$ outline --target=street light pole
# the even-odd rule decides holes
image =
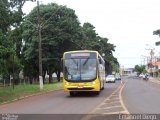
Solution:
[[[150,50],[150,59],[151,57],[150,62],[150,73],[153,78],[153,68],[152,70],[153,66],[153,60],[154,52],[155,48],[154,48],[148,44],[146,44],[146,46],[150,46],[150,48],[145,50]]]
[[[152,48],[150,53],[151,59],[151,75],[153,78],[153,69],[152,71],[153,65],[153,57],[154,53]]]
[[[39,48],[39,76],[40,90],[44,89],[43,88],[43,83],[42,70],[42,52],[41,39],[41,30],[40,17],[39,12],[40,14],[39,9],[39,1],[37,1],[37,10],[38,24],[38,32],[39,46],[38,44]]]

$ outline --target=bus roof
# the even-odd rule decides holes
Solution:
[[[85,52],[93,52],[98,54],[96,55],[99,55],[102,59],[104,61],[103,57],[102,57],[98,51],[92,50],[77,50],[75,51],[70,51],[64,52],[63,56],[64,58],[64,55],[68,53],[72,53]]]
[[[104,59],[103,58],[98,51],[94,50],[76,50],[74,51],[70,51],[64,52],[63,56],[64,58],[64,55],[68,53],[72,53],[85,52],[90,52],[97,53],[98,57],[99,55],[104,62]]]
[[[94,50],[78,50],[74,51],[70,51],[64,52],[64,54],[69,53],[82,52],[95,52],[99,54],[99,52]]]

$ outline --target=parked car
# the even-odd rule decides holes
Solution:
[[[146,73],[144,77],[143,76],[143,80],[149,80],[149,74]]]
[[[107,75],[106,78],[106,82],[114,82],[115,84],[115,76],[113,75]]]
[[[147,73],[145,74],[140,74],[139,77],[144,80],[148,80],[149,78],[149,74]]]
[[[139,76],[140,78],[144,78],[145,76],[145,75],[141,73]]]
[[[115,75],[115,79],[117,80],[121,80],[121,76],[119,75]]]

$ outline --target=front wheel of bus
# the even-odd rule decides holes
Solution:
[[[104,81],[103,83],[103,88],[102,86],[101,90],[104,90]]]
[[[74,92],[70,92],[70,96],[74,96],[76,94]]]
[[[98,95],[100,94],[100,91],[95,91],[95,94]]]
[[[104,86],[100,89],[103,90],[104,90]]]

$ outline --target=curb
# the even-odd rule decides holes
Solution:
[[[50,90],[46,91],[48,90],[44,91],[41,92],[40,90],[38,93],[34,93],[30,95],[25,96],[13,99],[14,100],[11,100],[0,103],[0,105],[4,105],[10,103],[20,100],[31,97],[45,94],[45,93],[49,93],[50,92],[63,90],[61,87],[60,89]]]

